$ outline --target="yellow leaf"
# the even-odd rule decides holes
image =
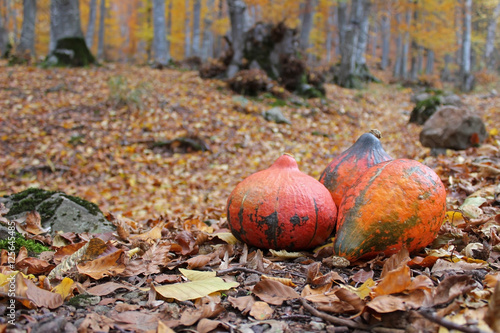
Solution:
[[[347,285],[340,285],[340,287],[344,288],[356,294],[359,298],[363,300],[364,299],[369,295],[371,291],[371,286],[372,288],[375,284],[375,283],[373,279],[370,278],[364,282],[361,286],[357,288]]]
[[[303,255],[298,252],[289,252],[285,250],[276,251],[276,250],[271,249],[269,250],[273,256],[282,258],[287,259],[295,259],[300,257],[303,256]]]
[[[499,134],[499,130],[497,128],[493,128],[489,131],[489,135],[491,136],[495,136]]]
[[[67,277],[66,277],[61,281],[62,282],[50,291],[60,294],[64,300],[71,294],[74,281],[71,279]]]
[[[219,233],[215,234],[215,236],[229,244],[233,245],[239,242],[234,236],[232,233],[226,232],[222,232],[224,233]]]

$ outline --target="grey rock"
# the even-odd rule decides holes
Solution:
[[[461,97],[455,94],[447,94],[449,95],[444,95],[440,96],[441,104],[444,105],[448,105],[461,106],[462,104],[462,102]]]
[[[290,120],[284,116],[280,108],[278,107],[274,107],[262,113],[262,114],[264,118],[268,121],[272,121],[279,124],[283,123],[290,124],[292,124]]]
[[[420,93],[413,95],[410,97],[410,101],[413,103],[417,103],[425,100],[431,97],[431,94],[424,92],[425,93]]]
[[[61,192],[49,191],[31,188],[22,192],[1,198],[0,201],[10,210],[6,216],[9,220],[25,218],[27,212],[35,210],[39,212],[41,217],[41,223],[43,228],[50,227],[50,234],[54,236],[59,231],[81,233],[85,232],[94,233],[102,233],[115,231],[116,227],[106,219],[100,210],[97,205],[77,197],[71,196]]]
[[[420,134],[420,141],[423,146],[433,148],[442,148],[446,149],[463,150],[473,146],[478,140],[480,144],[487,138],[487,132],[484,123],[479,116],[475,115],[468,108],[460,108],[452,106],[443,106],[436,111],[426,122]]]

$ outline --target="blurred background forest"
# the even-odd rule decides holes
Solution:
[[[390,71],[394,79],[431,81],[441,79],[445,81],[473,73],[478,80],[493,80],[500,64],[498,53],[500,38],[495,32],[500,11],[500,0],[393,0],[389,1],[375,0],[300,0],[124,0],[0,0],[0,49],[3,55],[20,53],[25,60],[28,53],[31,60],[43,60],[55,46],[54,36],[51,37],[51,13],[59,6],[68,7],[67,3],[75,3],[79,11],[76,15],[88,48],[100,60],[138,64],[161,62],[173,64],[188,60],[200,63],[212,58],[217,59],[227,50],[231,35],[231,8],[246,7],[242,17],[245,32],[257,22],[276,24],[283,21],[288,28],[297,29],[297,43],[309,66],[330,65],[341,61],[344,35],[356,26],[363,31],[361,44],[362,61],[371,67]],[[358,16],[352,13],[355,8],[365,12]],[[162,36],[155,40],[155,30]],[[467,91],[472,87],[462,87]]]

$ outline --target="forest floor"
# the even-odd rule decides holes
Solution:
[[[60,190],[96,203],[119,228],[116,235],[102,235],[105,245],[97,258],[69,269],[59,285],[44,278],[65,255],[72,254],[89,240],[88,235],[64,235],[65,247],[50,237],[34,237],[58,252],[36,258],[21,251],[16,259],[17,269],[34,275],[16,278],[18,289],[15,331],[48,332],[124,332],[215,331],[268,332],[291,331],[374,331],[378,332],[435,331],[454,327],[465,332],[493,332],[486,322],[500,330],[500,284],[500,197],[500,95],[488,92],[494,85],[463,96],[462,100],[482,117],[490,135],[482,146],[435,157],[418,141],[420,126],[408,124],[413,90],[399,85],[371,84],[364,90],[349,90],[328,84],[326,100],[282,100],[268,95],[242,100],[220,80],[202,80],[195,71],[155,70],[144,67],[111,64],[81,69],[46,69],[18,66],[1,68],[0,82],[0,195],[9,195],[32,187]],[[382,131],[382,145],[391,157],[417,159],[435,170],[447,188],[448,215],[437,241],[425,252],[410,256],[402,252],[389,259],[380,257],[339,269],[331,267],[331,246],[323,250],[297,253],[276,253],[249,248],[228,236],[225,206],[232,189],[247,176],[270,166],[283,152],[293,154],[301,171],[317,179],[331,159],[352,145],[359,136],[374,128]],[[221,283],[220,293],[203,294],[205,284],[194,288],[197,294],[185,300],[166,286],[183,289],[181,281],[199,279],[193,271],[216,274],[207,278],[209,287]],[[260,113],[278,105],[292,125],[267,122]],[[6,287],[7,265],[2,253],[0,276],[0,288]],[[463,215],[459,209],[467,197],[481,197],[467,207],[472,215]],[[0,333],[7,328],[7,316],[1,316]],[[78,295],[89,295],[87,304],[76,300]],[[0,313],[7,314],[7,308],[0,304]],[[92,266],[91,274],[82,265]]]

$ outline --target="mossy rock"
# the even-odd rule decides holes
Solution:
[[[57,41],[56,47],[46,59],[46,65],[51,66],[60,66],[81,67],[96,63],[95,59],[88,48],[84,39],[77,37],[71,38],[64,38]]]
[[[415,123],[419,125],[423,125],[441,106],[446,105],[461,106],[462,104],[460,97],[454,94],[437,89],[428,89],[423,93],[418,94],[412,97],[412,101],[416,104],[412,111],[410,115],[409,123]]]
[[[48,191],[41,189],[31,188],[26,190],[0,199],[9,210],[6,217],[10,219],[16,219],[25,216],[27,212],[35,210],[38,211],[41,217],[41,223],[43,228],[51,227],[50,232],[53,236],[59,231],[81,233],[85,232],[96,233],[100,233],[111,232],[115,230],[115,226],[107,220],[97,205],[78,197],[68,195],[63,192],[57,191]]]

